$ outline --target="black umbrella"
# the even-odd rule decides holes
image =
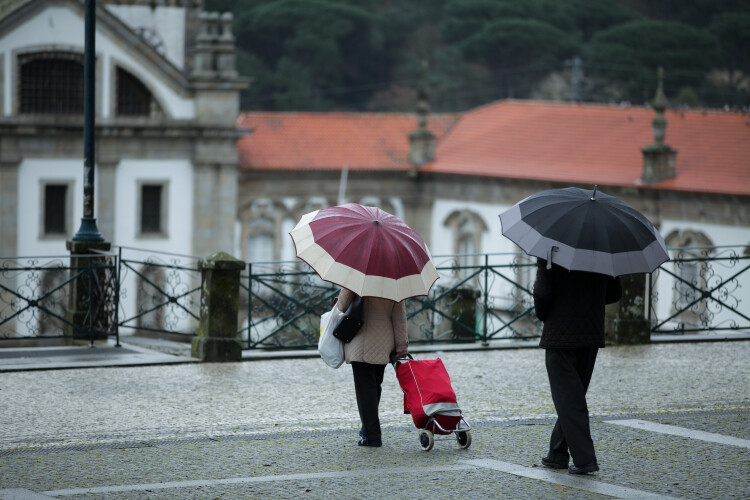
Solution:
[[[649,273],[670,259],[663,238],[646,217],[618,198],[600,192],[570,187],[543,191],[527,197],[500,215],[503,235],[510,239],[530,255],[542,258],[568,269],[595,272],[612,276],[639,273]]]

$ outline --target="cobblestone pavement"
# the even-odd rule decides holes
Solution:
[[[644,498],[750,498],[750,341],[665,344],[602,349],[589,391],[592,431],[602,471],[582,477],[539,466],[554,419],[541,349],[421,353],[416,358],[441,357],[450,373],[461,409],[473,427],[471,448],[462,450],[451,436],[438,440],[430,452],[420,450],[417,431],[402,411],[402,396],[392,369],[387,368],[381,405],[384,446],[378,449],[356,446],[358,421],[350,367],[332,370],[317,359],[285,359],[222,364],[199,364],[36,371],[3,373],[0,389],[0,498],[137,498],[214,499],[326,497],[347,498]]]

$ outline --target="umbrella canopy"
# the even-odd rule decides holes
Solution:
[[[545,259],[567,269],[595,272],[612,276],[651,272],[669,259],[665,243],[662,237],[646,217],[618,198],[600,192],[571,187],[539,192],[521,201],[500,215],[502,233],[530,255]]]
[[[431,259],[430,253],[422,238],[399,218],[379,208],[350,203],[344,205],[326,208],[303,215],[290,234],[295,244],[297,257],[309,264],[323,280],[342,286],[363,297],[370,296],[386,298],[395,301],[416,296],[426,295],[439,276]]]

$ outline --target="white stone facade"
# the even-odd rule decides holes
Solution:
[[[203,72],[197,78],[192,71],[192,53],[201,22],[219,22],[217,17],[200,17],[200,2],[186,1],[151,7],[147,5],[120,5],[116,2],[96,2],[96,142],[95,215],[104,239],[116,245],[145,247],[177,253],[204,256],[218,250],[234,250],[234,210],[217,210],[215,216],[230,220],[217,220],[206,213],[205,206],[236,205],[236,139],[241,135],[235,127],[239,91],[248,84],[242,78]],[[22,63],[40,54],[48,61],[60,55],[81,62],[84,49],[84,6],[82,1],[41,0],[32,2],[17,2],[17,8],[3,11],[0,27],[0,194],[3,198],[1,255],[45,255],[65,253],[65,242],[76,233],[82,213],[83,179],[82,104],[75,112],[58,113],[32,109],[39,104],[22,102],[22,95],[33,95],[23,78]],[[140,185],[161,185],[163,227],[145,236],[136,229]],[[42,221],[45,204],[43,186],[49,182],[68,185],[64,233],[45,234]],[[147,102],[138,111],[117,109],[129,102],[120,95],[127,84]],[[215,116],[205,118],[197,114],[198,107],[211,107]],[[211,57],[211,39],[203,57]],[[130,76],[130,82],[117,80]]]

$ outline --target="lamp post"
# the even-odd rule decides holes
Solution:
[[[95,171],[95,14],[96,0],[85,0],[84,55],[84,189],[83,215],[79,229],[72,239],[73,241],[90,242],[101,242],[105,240],[98,229],[94,215],[94,200],[95,191],[94,187]]]
[[[94,254],[102,251],[106,252],[110,250],[111,244],[105,241],[98,229],[94,215],[95,192],[94,188],[95,150],[95,17],[96,0],[85,0],[84,55],[84,196],[83,216],[78,231],[66,245],[71,254],[71,276],[75,272],[78,276],[72,281],[69,299],[69,308],[67,312],[66,336],[74,343],[77,339],[86,338],[90,340],[92,348],[96,339],[106,339],[112,323],[111,319],[107,314],[107,304],[113,300],[107,293],[103,284],[107,281],[108,268],[102,257]]]

